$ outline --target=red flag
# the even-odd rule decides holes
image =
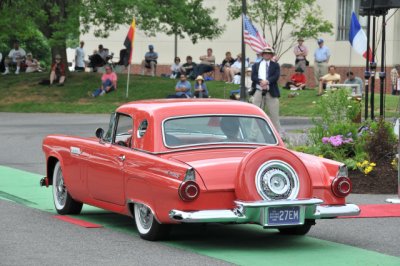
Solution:
[[[124,46],[126,47],[129,58],[128,63],[131,64],[131,61],[133,49],[133,44],[135,32],[135,19],[133,19],[130,27],[128,33],[124,42]]]

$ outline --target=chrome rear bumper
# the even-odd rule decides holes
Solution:
[[[216,210],[188,211],[183,211],[172,209],[169,214],[171,220],[188,223],[204,223],[211,222],[234,223],[256,223],[266,227],[270,226],[272,227],[277,225],[269,225],[266,221],[266,216],[268,212],[268,208],[275,207],[281,207],[300,206],[300,220],[299,224],[303,224],[305,219],[313,219],[334,218],[338,216],[355,216],[359,214],[360,210],[358,206],[353,204],[339,205],[320,205],[324,202],[319,199],[315,199],[292,200],[286,200],[268,201],[268,200],[252,202],[235,201],[237,207],[232,210]]]

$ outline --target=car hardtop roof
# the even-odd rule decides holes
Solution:
[[[212,111],[210,110],[215,108],[220,113],[224,113],[230,110],[238,110],[232,113],[238,113],[245,112],[242,114],[248,114],[259,115],[263,113],[259,108],[254,105],[247,103],[239,101],[228,100],[220,99],[154,99],[150,100],[142,100],[126,103],[117,108],[117,112],[121,112],[130,113],[136,111],[143,111],[152,113],[159,110],[168,111],[177,111],[175,112],[183,111],[185,109],[196,109],[196,107],[199,107],[199,114],[204,113],[208,113],[203,110]],[[203,108],[207,106],[207,109]]]

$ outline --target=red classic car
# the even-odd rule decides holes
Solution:
[[[97,129],[95,138],[86,138],[57,135],[47,136],[43,142],[47,165],[47,176],[41,180],[41,184],[47,186],[52,185],[55,208],[59,214],[79,214],[84,203],[133,217],[141,237],[148,240],[156,240],[167,236],[171,224],[188,223],[255,223],[267,228],[274,228],[285,234],[306,234],[317,219],[332,218],[339,216],[357,215],[360,210],[355,204],[346,204],[345,197],[351,192],[351,185],[345,165],[331,160],[288,150],[267,116],[261,109],[253,105],[237,101],[204,99],[164,99],[132,102],[122,105],[113,113],[107,130]]]

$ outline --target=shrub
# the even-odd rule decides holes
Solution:
[[[396,149],[397,138],[394,132],[392,124],[381,119],[376,122],[369,122],[366,127],[362,135],[365,139],[365,144],[364,148],[370,159],[375,162],[389,162],[393,159]]]
[[[309,145],[296,148],[296,150],[320,156],[342,162],[347,165],[349,169],[358,170],[367,175],[378,165],[387,164],[392,164],[392,167],[397,167],[397,161],[393,158],[396,150],[397,138],[393,130],[392,124],[381,119],[377,121],[365,121],[362,126],[354,122],[360,112],[360,102],[348,96],[347,90],[339,90],[325,95],[317,105],[319,117],[313,118],[314,128],[310,129],[309,134]]]
[[[315,127],[310,130],[310,138],[311,144],[316,145],[320,142],[323,137],[327,137],[352,133],[350,134],[353,136],[357,135],[358,125],[353,122],[359,114],[361,108],[359,102],[350,97],[348,90],[339,90],[337,91],[328,93],[323,95],[321,101],[316,106],[319,117],[314,117],[313,120]]]

